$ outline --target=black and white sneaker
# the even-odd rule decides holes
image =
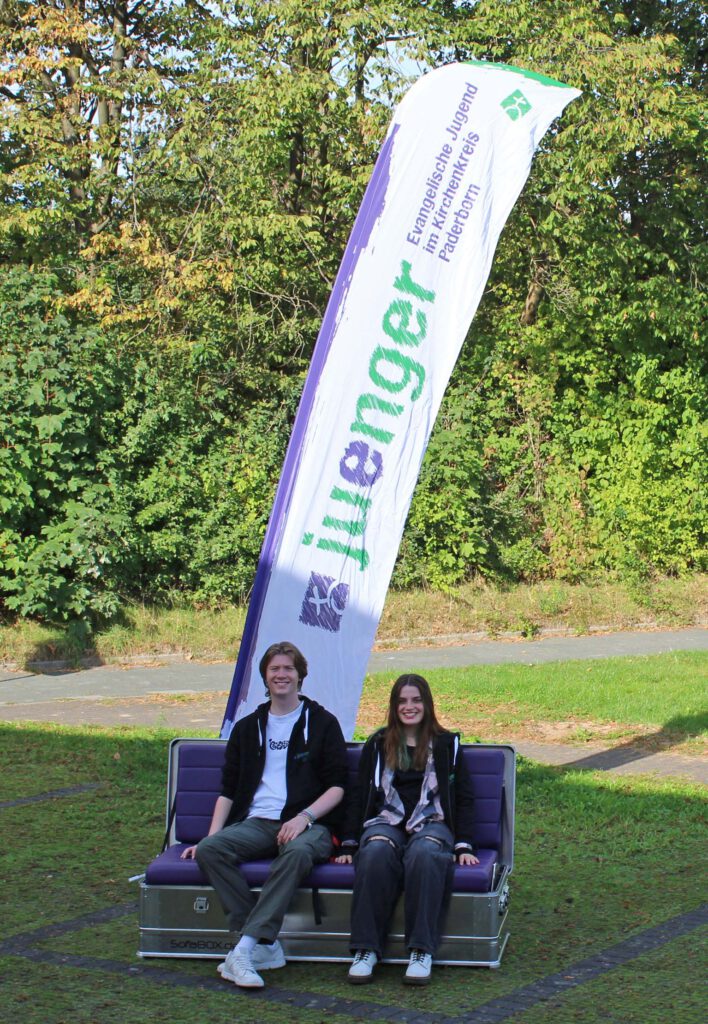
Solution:
[[[432,959],[432,955],[419,950],[415,949],[411,951],[408,967],[404,977],[404,983],[415,985],[425,985],[429,983],[431,978]]]
[[[370,950],[358,950],[355,955],[353,962],[348,973],[348,980],[354,984],[363,984],[372,981],[373,970],[378,960],[376,953]]]

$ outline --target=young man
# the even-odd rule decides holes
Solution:
[[[337,719],[319,704],[299,695],[308,664],[298,648],[285,641],[270,646],[258,665],[270,700],[236,723],[227,744],[222,779],[222,794],[217,798],[207,838],[183,851],[182,858],[195,858],[219,896],[232,928],[241,938],[218,969],[223,977],[241,987],[258,988],[265,984],[258,971],[285,966],[285,958],[277,936],[295,890],[316,862],[326,861],[332,850],[330,827],[336,822],[333,813],[342,800],[347,777],[346,745]],[[237,866],[246,861],[273,856],[274,863],[257,899]]]

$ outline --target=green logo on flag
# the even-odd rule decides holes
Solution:
[[[516,121],[528,113],[531,109],[531,104],[521,91],[518,88],[502,101],[501,106],[512,120]]]

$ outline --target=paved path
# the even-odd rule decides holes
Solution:
[[[563,638],[551,637],[530,641],[487,641],[446,646],[433,646],[373,652],[368,663],[368,672],[424,671],[435,668],[511,663],[537,664],[554,661],[657,654],[678,650],[708,650],[708,628],[692,628],[680,630],[615,633]],[[158,693],[175,694],[229,690],[233,671],[233,663],[208,664],[178,661],[160,667],[140,666],[123,667],[105,666],[80,670],[60,670],[42,673],[20,672],[0,669],[0,713],[3,705],[57,700],[143,697]]]
[[[0,720],[54,722],[70,725],[118,725],[163,727],[176,732],[197,730],[207,735],[218,735],[233,670],[233,665],[178,662],[167,666],[122,668],[113,666],[40,674],[0,671]],[[563,660],[656,654],[679,650],[708,650],[708,629],[624,633],[519,641],[490,641],[371,653],[369,672],[413,670],[515,662],[533,664]],[[608,770],[617,775],[644,772],[689,778],[708,785],[708,765],[705,760],[667,752],[653,753],[624,744],[611,749],[595,743],[578,747],[521,740],[514,743],[519,753],[542,763]]]

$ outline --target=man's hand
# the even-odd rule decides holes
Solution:
[[[197,846],[193,845],[188,847],[181,853],[180,858],[183,859],[195,859],[195,857]]]
[[[334,862],[340,864],[351,864],[353,861],[353,856],[350,854],[341,854],[334,858]]]
[[[308,825],[308,819],[303,815],[299,814],[291,819],[283,823],[277,835],[277,841],[279,845],[284,845],[291,841],[304,832]]]

